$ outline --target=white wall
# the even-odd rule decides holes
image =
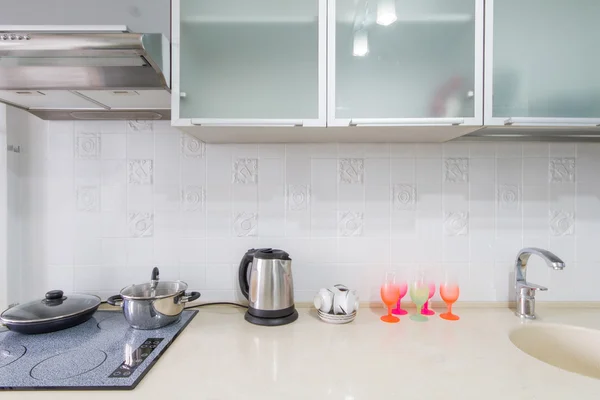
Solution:
[[[8,295],[7,290],[8,286],[7,269],[7,248],[8,214],[7,209],[8,169],[7,152],[0,150],[0,309],[5,309],[8,305]],[[0,149],[7,148],[6,119],[6,106],[0,103]]]
[[[7,296],[9,304],[20,302],[33,296],[32,291],[38,292],[47,272],[44,253],[46,247],[47,233],[44,228],[46,215],[44,211],[48,191],[46,187],[45,174],[46,163],[44,155],[46,147],[45,138],[48,127],[48,123],[24,111],[11,107],[6,107],[7,145],[8,143],[7,162],[7,203],[8,216],[7,221]]]
[[[385,270],[392,267],[404,273],[418,266],[428,268],[439,278],[445,269],[456,269],[461,276],[462,300],[481,301],[507,300],[514,257],[523,246],[540,246],[554,251],[568,263],[565,271],[553,272],[533,257],[529,274],[531,281],[550,286],[550,292],[538,294],[539,300],[600,300],[596,282],[600,277],[600,254],[596,250],[600,235],[600,144],[490,143],[408,144],[228,145],[205,145],[171,128],[167,122],[42,122],[24,113],[29,129],[38,129],[24,135],[21,163],[24,185],[22,205],[25,209],[23,232],[23,287],[31,288],[24,296],[39,296],[47,289],[92,292],[107,297],[126,285],[147,281],[152,266],[159,265],[163,279],[181,279],[203,292],[203,300],[238,300],[236,275],[239,259],[249,247],[280,247],[292,255],[297,301],[310,301],[317,288],[341,282],[358,289],[363,300],[378,300],[378,285]]]
[[[148,33],[162,33],[170,39],[170,0],[67,0],[0,0],[0,25],[127,25],[133,32]]]

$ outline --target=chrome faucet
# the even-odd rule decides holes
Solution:
[[[536,284],[526,282],[526,270],[528,261],[531,255],[535,254],[541,257],[549,267],[555,270],[561,270],[565,268],[565,263],[555,255],[549,251],[537,248],[524,248],[518,253],[515,265],[515,286],[517,301],[517,306],[515,314],[520,317],[528,319],[535,319],[535,290],[547,291],[547,288]]]

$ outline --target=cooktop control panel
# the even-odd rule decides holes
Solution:
[[[126,359],[113,373],[109,375],[109,378],[128,378],[137,368],[158,346],[162,342],[163,338],[148,338],[138,348],[131,351],[126,354]]]

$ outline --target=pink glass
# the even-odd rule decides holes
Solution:
[[[408,288],[407,283],[402,281],[399,285],[400,289],[400,296],[397,302],[396,307],[397,308],[392,309],[392,314],[397,315],[407,315],[408,313],[407,311],[401,308],[401,301],[403,297],[407,294]]]
[[[435,283],[430,283],[428,284],[429,288],[429,298],[427,302],[424,305],[421,311],[421,314],[430,316],[435,314],[435,311],[429,309],[430,298],[431,299],[435,293]]]

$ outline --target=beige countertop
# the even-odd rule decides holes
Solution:
[[[301,308],[298,322],[282,327],[268,328],[251,325],[243,319],[243,310],[224,307],[202,308],[193,321],[133,391],[0,392],[1,399],[156,399],[339,399],[343,400],[382,399],[424,400],[429,399],[600,399],[600,381],[568,372],[543,363],[522,352],[511,343],[508,334],[522,323],[508,308],[464,308],[454,311],[462,317],[458,322],[444,321],[436,315],[426,323],[416,323],[403,316],[400,324],[385,324],[378,320],[384,309],[362,308],[355,322],[345,325],[329,325],[318,320],[316,312],[308,308]],[[562,323],[600,329],[600,308],[552,308],[538,303],[539,320],[532,323]]]

